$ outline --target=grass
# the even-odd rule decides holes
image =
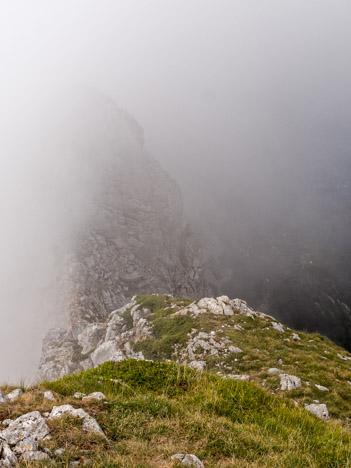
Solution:
[[[172,316],[174,310],[170,307],[175,304],[181,308],[192,302],[184,299],[176,299],[170,296],[153,296],[137,296],[137,302],[144,308],[150,309],[151,313],[148,317],[148,321],[152,324],[153,337],[137,342],[134,346],[134,350],[138,352],[142,351],[146,359],[157,361],[171,359],[175,350],[174,346],[177,345],[185,346],[187,335],[196,324],[190,316]]]
[[[83,408],[98,420],[108,439],[83,433],[80,420],[68,417],[49,422],[52,438],[44,444],[52,453],[59,448],[66,449],[62,456],[52,456],[58,467],[68,467],[71,461],[79,461],[80,466],[120,468],[181,467],[169,459],[175,453],[193,453],[203,461],[206,467],[269,468],[328,468],[351,467],[351,384],[351,362],[340,359],[336,354],[347,355],[346,351],[321,335],[298,332],[301,340],[291,340],[292,331],[287,329],[282,333],[272,329],[269,317],[249,317],[239,313],[229,317],[205,313],[195,317],[188,315],[175,315],[173,313],[191,302],[166,296],[138,296],[137,301],[142,307],[151,310],[147,318],[154,336],[134,344],[134,349],[143,351],[145,357],[156,362],[128,360],[117,363],[108,362],[96,368],[27,389],[22,397],[14,402],[0,405],[0,421],[8,418],[13,419],[32,410],[50,411],[53,405],[68,404]],[[207,371],[200,373],[185,367],[176,362],[194,328],[198,332],[216,332],[214,340],[227,340],[244,351],[240,354],[200,355],[207,363]],[[299,376],[303,387],[289,392],[280,392],[279,376],[267,373],[270,367],[278,367],[282,372]],[[327,422],[319,420],[304,409],[304,404],[315,400],[326,403],[332,418]],[[103,391],[107,397],[107,402],[85,401],[76,400],[71,396],[77,391],[88,394],[94,391]],[[249,374],[251,381],[246,382],[225,378],[225,374]],[[42,398],[43,389],[51,389],[58,400],[54,403]],[[320,392],[314,384],[326,386],[330,392]],[[126,311],[123,318],[127,323],[131,321],[130,311]],[[45,463],[33,463],[22,466],[46,466]],[[234,325],[239,325],[244,329],[235,331]]]
[[[219,340],[227,339],[243,350],[242,354],[229,354],[225,356],[212,356],[208,353],[197,359],[207,361],[207,369],[211,372],[225,374],[248,374],[253,382],[262,387],[272,394],[280,394],[279,376],[268,374],[268,368],[277,367],[284,373],[295,375],[301,378],[303,387],[283,394],[302,406],[309,404],[316,400],[326,404],[332,418],[341,420],[345,427],[351,428],[351,384],[351,361],[343,361],[337,354],[348,355],[346,351],[324,336],[298,331],[301,341],[294,341],[291,337],[294,330],[285,329],[284,334],[271,328],[272,319],[268,317],[249,317],[239,313],[232,316],[218,316],[208,313],[193,317],[189,315],[173,315],[175,311],[189,304],[188,300],[176,299],[169,296],[157,296],[138,296],[137,300],[142,307],[150,309],[151,313],[148,318],[152,325],[153,337],[134,344],[134,350],[143,352],[146,358],[158,361],[169,359],[177,361],[181,349],[185,348],[187,336],[191,329],[208,332],[215,330]],[[323,392],[317,389],[316,384],[327,387],[330,392]],[[234,325],[240,325],[244,330],[235,330]]]
[[[81,422],[69,417],[50,422],[52,439],[44,444],[53,452],[58,448],[65,448],[64,457],[56,457],[57,466],[68,466],[70,461],[79,460],[82,466],[97,467],[172,467],[178,466],[169,459],[173,453],[194,453],[204,462],[206,467],[224,467],[255,468],[259,467],[296,468],[333,468],[351,466],[351,434],[337,423],[328,423],[319,420],[302,408],[296,408],[289,399],[274,396],[250,382],[241,382],[223,378],[206,372],[200,373],[173,363],[167,363],[129,360],[118,363],[108,362],[95,369],[41,385],[55,392],[57,404],[70,403],[76,407],[80,406],[96,418],[107,436],[107,439],[82,433]],[[7,405],[7,410],[0,418],[13,417],[33,409],[48,410],[53,403],[42,401],[39,387],[30,390],[18,401]],[[71,395],[76,391],[87,393],[94,391],[103,391],[108,398],[107,402],[83,401],[74,400]],[[46,466],[40,463],[26,466]]]

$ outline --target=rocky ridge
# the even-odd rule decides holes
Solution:
[[[197,370],[208,370],[226,378],[253,381],[275,394],[288,395],[296,402],[323,419],[329,418],[329,407],[333,417],[349,419],[351,408],[345,402],[345,394],[350,392],[351,369],[344,351],[322,336],[293,331],[267,314],[252,310],[245,301],[224,296],[193,301],[166,296],[136,296],[125,306],[112,312],[106,321],[89,325],[77,337],[80,353],[75,355],[75,361],[65,361],[65,356],[60,353],[61,348],[60,341],[52,341],[49,353],[45,355],[45,363],[41,368],[44,376],[49,379],[56,376],[55,369],[74,368],[78,371],[95,367],[107,361],[122,361],[126,359],[161,361],[171,360]]]

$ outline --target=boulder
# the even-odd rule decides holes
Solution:
[[[281,374],[279,375],[280,379],[280,384],[282,392],[283,391],[288,390],[292,390],[301,387],[301,380],[299,377],[292,375],[285,374]]]
[[[325,419],[325,420],[329,418],[329,415],[327,407],[325,404],[311,404],[305,406],[306,410],[310,412],[316,416],[321,419]]]
[[[15,445],[19,442],[24,439],[28,439],[40,440],[45,438],[49,433],[49,429],[47,425],[45,420],[38,411],[34,411],[23,415],[18,418],[10,423],[7,428],[0,432],[0,438],[6,441],[10,445]]]

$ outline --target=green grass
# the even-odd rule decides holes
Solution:
[[[66,398],[77,390],[86,393],[93,391],[103,391],[108,397],[108,404],[96,403],[85,409],[96,417],[109,439],[107,446],[92,446],[91,451],[94,461],[89,466],[112,466],[116,467],[133,466],[173,466],[169,459],[174,452],[194,453],[209,467],[310,467],[351,467],[351,434],[339,425],[318,420],[302,408],[296,408],[289,399],[274,396],[250,382],[242,382],[222,378],[209,373],[199,373],[173,363],[150,362],[129,360],[118,363],[106,363],[97,368],[78,375],[67,376],[55,382],[46,383],[45,387]],[[80,454],[78,442],[75,453]],[[55,444],[55,431],[53,431],[53,444]]]
[[[198,358],[207,361],[207,370],[215,373],[219,371],[223,374],[248,374],[251,380],[271,393],[280,394],[279,376],[268,374],[268,368],[277,367],[284,373],[295,375],[302,379],[302,388],[283,393],[300,405],[309,404],[316,400],[327,405],[331,417],[342,421],[345,427],[351,428],[351,384],[351,361],[343,361],[336,354],[347,355],[346,351],[322,335],[297,331],[302,341],[295,341],[290,338],[294,330],[287,330],[281,333],[271,328],[271,317],[257,317],[251,318],[239,313],[231,317],[215,315],[208,313],[193,317],[189,315],[173,316],[174,312],[189,304],[188,300],[176,299],[169,296],[138,296],[137,301],[152,312],[148,318],[152,325],[153,337],[136,343],[133,349],[143,352],[146,358],[158,361],[169,359],[177,361],[180,349],[185,348],[188,333],[192,329],[208,332],[215,330],[219,339],[228,339],[236,346],[243,350],[242,354],[215,357],[208,355]],[[322,392],[316,388],[315,384],[327,387],[330,392]],[[239,332],[233,328],[236,323],[244,329]],[[178,354],[174,349],[178,345]],[[289,337],[290,342],[283,341]],[[278,363],[281,358],[284,364]],[[176,307],[171,308],[175,303]]]
[[[152,329],[153,337],[137,342],[134,346],[134,350],[138,352],[142,351],[145,358],[155,361],[159,361],[167,359],[171,359],[174,352],[174,347],[176,344],[185,345],[187,335],[196,324],[190,316],[178,316],[172,317],[171,315],[174,311],[171,307],[172,304],[177,304],[180,306],[187,306],[191,301],[183,299],[178,299],[168,296],[137,296],[137,302],[144,308],[150,309],[151,313],[148,317],[148,321],[152,323]]]
[[[143,351],[145,357],[156,362],[128,360],[117,363],[108,362],[96,368],[29,389],[16,402],[0,405],[0,420],[17,417],[32,410],[50,411],[53,405],[69,403],[76,407],[81,407],[98,420],[108,439],[82,433],[81,422],[68,417],[50,422],[52,440],[44,442],[53,453],[56,448],[65,448],[64,457],[53,457],[58,467],[68,467],[71,461],[79,461],[81,466],[120,468],[176,467],[181,465],[171,462],[170,458],[173,453],[194,453],[204,462],[206,467],[235,468],[351,468],[351,384],[351,362],[340,359],[337,354],[347,355],[347,352],[322,335],[298,332],[302,341],[292,341],[292,329],[282,333],[272,330],[269,317],[249,317],[239,313],[229,317],[206,313],[193,317],[189,315],[173,315],[192,301],[164,296],[138,296],[137,301],[143,308],[151,310],[146,319],[150,322],[153,337],[132,344],[137,351]],[[175,362],[181,354],[174,352],[185,348],[191,329],[207,332],[216,331],[215,340],[227,340],[244,351],[240,354],[229,353],[219,356],[203,355],[198,358],[207,360],[207,371],[198,373]],[[302,388],[288,392],[280,392],[279,376],[268,374],[269,367],[277,367],[284,373],[296,375],[302,379]],[[327,404],[332,419],[326,422],[319,419],[304,410],[304,404],[315,400]],[[82,401],[71,398],[76,391],[87,393],[101,390],[108,398],[107,402]],[[244,382],[219,376],[218,371],[222,374],[249,374],[251,382]],[[58,400],[54,403],[44,400],[41,394],[43,388],[53,390]],[[130,309],[123,314],[124,321],[131,326]],[[330,392],[320,392],[314,384],[326,386]],[[233,328],[237,323],[244,329],[239,331]],[[22,466],[46,466],[32,463]]]

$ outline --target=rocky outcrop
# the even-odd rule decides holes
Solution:
[[[59,376],[95,367],[107,361],[119,361],[130,358],[139,359],[146,359],[142,351],[136,351],[134,346],[138,343],[154,337],[153,324],[149,319],[152,313],[150,309],[143,307],[136,296],[131,301],[123,307],[112,312],[106,321],[86,325],[74,340],[71,333],[71,341],[62,341],[67,336],[67,332],[52,331],[46,338],[48,343],[44,343],[43,354],[40,368],[42,376],[49,380]],[[219,333],[212,331],[208,333],[194,329],[188,334],[185,346],[175,345],[173,350],[174,358],[181,363],[187,362],[193,369],[204,370],[206,366],[206,357],[221,358],[229,359],[230,355],[234,358],[244,352],[229,339],[221,337]],[[239,299],[230,300],[227,296],[221,296],[217,298],[204,298],[184,307],[178,304],[176,299],[168,295],[169,300],[175,302],[171,307],[174,317],[189,315],[195,318],[207,314],[230,317],[239,314],[252,319],[255,317],[264,318],[271,323],[282,325],[277,322],[271,322],[273,318],[263,313],[252,311],[245,302]]]
[[[204,278],[201,248],[190,228],[184,220],[181,196],[177,185],[145,149],[142,129],[131,116],[119,108],[109,99],[103,96],[89,95],[84,97],[84,107],[80,102],[71,118],[73,130],[79,124],[73,151],[80,164],[74,165],[76,173],[70,176],[77,178],[77,191],[84,195],[85,200],[76,206],[84,212],[72,235],[73,243],[57,246],[56,281],[52,284],[54,313],[63,318],[64,327],[51,330],[44,339],[40,370],[45,376],[52,378],[89,366],[84,364],[82,356],[89,354],[105,336],[106,330],[102,324],[116,307],[120,307],[136,294],[167,293],[189,297],[202,297],[207,290]],[[93,358],[95,363],[103,361],[110,352],[108,342]],[[70,363],[63,366],[52,364],[49,371],[47,362]]]

